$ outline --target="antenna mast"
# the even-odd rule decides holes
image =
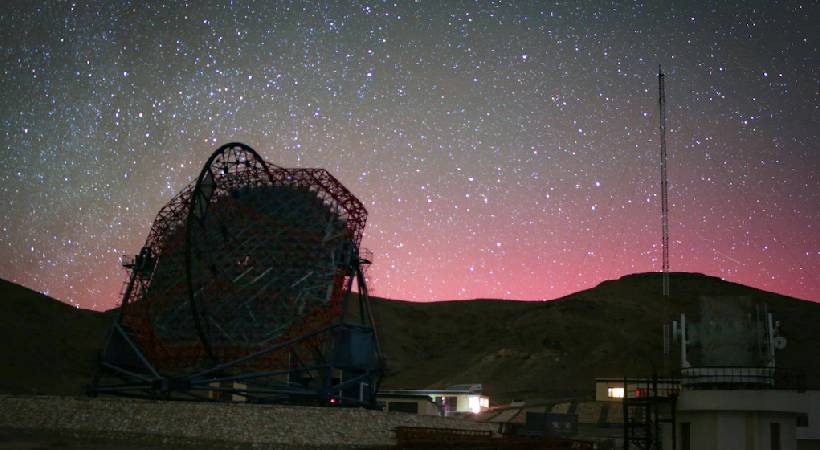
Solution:
[[[661,209],[662,231],[662,242],[663,260],[662,264],[663,290],[663,297],[669,297],[669,246],[668,213],[667,186],[667,160],[666,137],[666,110],[665,91],[664,74],[659,64],[658,81],[659,79],[659,85],[660,133],[661,157]]]

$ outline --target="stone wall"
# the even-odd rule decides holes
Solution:
[[[42,396],[0,396],[0,428],[55,433],[63,432],[110,438],[136,436],[156,437],[158,442],[189,441],[206,441],[255,445],[292,446],[296,448],[343,448],[384,446],[394,444],[392,429],[399,426],[416,426],[484,430],[494,430],[494,425],[465,420],[389,412],[373,411],[356,408],[306,407],[228,403],[170,402],[102,397],[96,398]]]

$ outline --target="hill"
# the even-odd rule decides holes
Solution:
[[[654,370],[663,371],[662,324],[683,312],[690,318],[698,316],[700,296],[725,297],[712,300],[731,302],[738,296],[749,296],[753,301],[765,303],[783,326],[782,331],[789,341],[787,348],[778,354],[778,365],[805,371],[809,385],[820,389],[820,304],[771,293],[700,274],[688,273],[671,273],[671,293],[665,321],[660,274],[649,273],[626,276],[556,300],[544,302],[524,302],[489,300],[439,302],[426,304],[380,300],[375,302],[384,343],[384,352],[394,372],[385,380],[385,386],[394,388],[422,386],[444,387],[451,384],[482,383],[495,400],[592,397],[595,377],[651,376]]]
[[[746,296],[765,304],[783,324],[783,333],[789,340],[789,345],[778,357],[778,365],[806,370],[810,386],[820,386],[820,304],[771,293],[700,274],[674,273],[671,280],[672,292],[665,314],[661,297],[659,273],[629,275],[553,301],[535,302],[483,300],[416,303],[374,298],[374,309],[390,371],[383,386],[394,388],[442,387],[460,383],[482,383],[495,401],[508,401],[517,398],[533,400],[572,397],[591,397],[594,377],[650,376],[654,368],[662,369],[661,324],[679,313],[697,314],[699,296],[727,296],[714,301],[732,301],[732,296]],[[38,393],[77,395],[95,373],[94,361],[110,325],[111,315],[73,308],[29,289],[0,280],[0,338],[5,344],[0,351],[0,393]]]
[[[103,314],[94,311],[78,309],[16,284],[0,279],[0,362],[0,393],[80,395],[84,385],[88,384],[96,369],[96,358],[110,324],[110,319]]]

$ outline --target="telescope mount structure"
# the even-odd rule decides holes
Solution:
[[[133,258],[122,258],[130,276],[122,294],[120,309],[101,354],[98,374],[88,388],[89,395],[107,394],[167,399],[224,400],[272,403],[373,406],[382,374],[383,363],[363,270],[370,262],[359,249],[368,212],[359,200],[326,170],[310,168],[283,168],[267,162],[248,145],[231,142],[218,148],[208,159],[196,180],[176,195],[158,212],[142,250]]]

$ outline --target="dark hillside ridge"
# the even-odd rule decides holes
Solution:
[[[112,321],[102,313],[76,308],[19,285],[0,279],[0,371],[0,393],[78,395],[83,394],[83,387],[90,382],[96,368],[96,357]]]
[[[390,373],[383,385],[389,388],[445,387],[452,384],[482,383],[495,402],[506,402],[513,399],[544,400],[569,397],[590,398],[594,392],[593,380],[598,377],[647,376],[662,369],[662,323],[684,312],[693,317],[699,313],[699,296],[722,297],[716,301],[732,301],[732,297],[744,296],[766,304],[782,325],[782,333],[788,340],[788,347],[778,355],[778,366],[804,370],[810,387],[820,388],[820,304],[771,293],[700,274],[671,273],[671,295],[665,318],[659,273],[629,275],[553,301],[537,302],[494,300],[451,301],[425,304],[374,298],[374,310]],[[42,393],[77,396],[94,375],[97,355],[115,315],[73,308],[29,289],[0,280],[0,336],[5,344],[0,351],[0,393]]]
[[[717,301],[732,301],[739,296],[749,297],[753,302],[764,303],[782,324],[782,333],[788,340],[788,347],[778,354],[777,366],[805,371],[809,387],[820,388],[820,304],[768,292],[696,273],[671,273],[671,297],[665,301],[661,295],[661,277],[659,273],[642,273],[603,282],[595,287],[548,302],[480,301],[455,301],[423,304],[380,300],[376,302],[377,323],[383,328],[384,352],[393,371],[385,382],[387,387],[444,386],[460,383],[483,383],[495,400],[506,402],[515,399],[591,398],[594,393],[594,379],[600,377],[651,376],[656,369],[662,375],[664,364],[662,350],[662,324],[685,312],[690,319],[699,317],[700,296],[719,297]],[[672,352],[671,367],[678,367],[678,352]],[[664,318],[664,301],[669,303]]]

